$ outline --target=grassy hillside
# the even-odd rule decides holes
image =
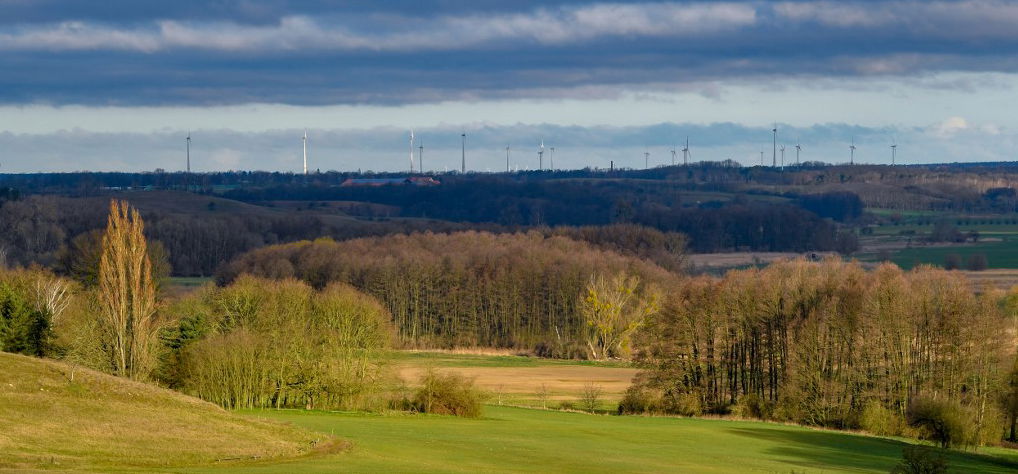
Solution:
[[[330,435],[318,434],[268,421],[240,417],[207,403],[167,390],[82,369],[73,370],[68,364],[0,352],[0,469],[80,469],[97,470],[151,468],[242,462],[246,460],[297,456],[332,445]]]
[[[340,432],[353,441],[353,448],[339,455],[280,464],[233,467],[226,471],[259,472],[477,472],[709,472],[717,473],[768,472],[887,472],[900,460],[903,443],[893,440],[767,423],[692,419],[602,416],[515,408],[487,407],[484,418],[471,420],[434,416],[386,416],[294,411],[249,411],[254,416],[294,423],[323,433]],[[950,462],[953,472],[1003,473],[1018,470],[1018,455],[988,449],[979,454],[953,452]],[[197,469],[201,471],[223,472],[219,469]]]

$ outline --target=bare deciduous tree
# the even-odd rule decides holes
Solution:
[[[585,291],[584,297],[580,303],[580,311],[587,324],[587,343],[592,359],[605,359],[613,357],[621,357],[628,354],[631,336],[641,325],[646,317],[657,310],[657,298],[655,290],[646,288],[640,293],[639,277],[618,274],[609,279],[601,275],[592,277]]]

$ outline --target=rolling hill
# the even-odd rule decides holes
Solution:
[[[313,433],[278,423],[241,417],[206,402],[158,387],[111,376],[50,360],[0,353],[0,470],[45,469],[69,470],[162,469],[201,465],[234,464],[258,460],[291,458],[339,446],[329,435]]]

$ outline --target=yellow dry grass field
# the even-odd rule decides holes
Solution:
[[[972,284],[976,287],[989,287],[1006,290],[1018,285],[1018,269],[988,269],[981,271],[965,271],[963,272]]]
[[[786,252],[729,252],[727,253],[693,254],[687,256],[688,261],[697,269],[707,269],[709,268],[720,269],[768,264],[778,260],[801,258],[807,254]],[[828,252],[816,252],[822,258],[833,254]]]
[[[534,367],[443,367],[434,369],[443,372],[454,372],[474,379],[477,386],[495,397],[503,395],[515,400],[536,400],[542,391],[547,391],[549,400],[576,400],[589,384],[601,388],[603,401],[619,401],[639,369],[627,368],[569,365],[555,365]],[[430,368],[423,366],[404,366],[399,368],[399,373],[402,378],[412,383],[418,380]]]

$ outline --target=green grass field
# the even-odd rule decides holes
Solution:
[[[945,219],[963,233],[978,232],[980,236],[980,242],[946,246],[915,246],[894,252],[890,260],[907,270],[921,264],[943,265],[947,254],[957,254],[961,256],[963,268],[969,257],[975,254],[981,254],[987,257],[988,267],[998,269],[1018,269],[1018,226],[1013,215],[968,215],[928,211],[918,212],[899,212],[877,209],[867,209],[867,212],[883,216],[898,214],[903,218],[898,225],[886,224],[870,228],[872,237],[880,241],[897,241],[903,243],[908,239],[917,245],[932,231],[937,220]],[[861,256],[865,260],[874,261],[877,257],[876,253],[868,254]]]
[[[887,472],[900,460],[902,441],[758,422],[668,418],[601,416],[573,413],[488,406],[481,420],[421,415],[379,415],[289,411],[247,411],[242,413],[259,418],[287,422],[319,432],[338,435],[353,442],[349,451],[325,457],[273,464],[237,466],[224,469],[199,469],[185,472],[600,472],[710,472],[714,473],[769,472]],[[1005,473],[1018,471],[1018,454],[996,449],[977,453],[952,453],[950,463],[955,472]]]
[[[610,416],[487,405],[483,418],[467,419],[431,415],[348,413],[289,410],[245,410],[233,413],[169,390],[70,367],[65,363],[0,353],[0,465],[0,470],[25,470],[167,472],[657,472],[887,472],[899,459],[904,441],[760,422],[627,416]],[[396,357],[442,361],[450,370],[458,366],[484,371],[552,371],[562,376],[577,371],[622,371],[619,367],[598,368],[566,361],[523,361],[521,357],[433,353],[402,353]],[[951,466],[958,472],[1004,473],[1018,471],[1018,451],[988,448],[975,453],[952,452]]]
[[[901,250],[892,255],[892,261],[903,268],[910,269],[919,264],[930,264],[940,266],[944,264],[947,255],[954,254],[961,256],[962,266],[966,265],[969,257],[976,254],[981,254],[987,257],[988,268],[1018,268],[1018,238],[1011,237],[998,241],[977,243],[961,246],[915,247]]]

